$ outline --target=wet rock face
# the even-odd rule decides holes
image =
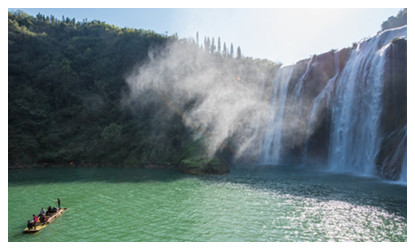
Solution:
[[[395,180],[399,178],[407,146],[406,141],[407,107],[407,39],[395,39],[390,46],[385,55],[387,57],[384,75],[384,86],[382,100],[382,112],[380,118],[380,128],[381,143],[380,150],[376,160],[376,167],[377,174],[383,178]],[[308,158],[319,159],[320,164],[325,164],[325,159],[327,159],[330,141],[331,110],[323,108],[320,121],[313,133],[306,141],[308,149]],[[335,64],[333,56],[328,53],[315,57],[316,66],[311,69],[309,78],[305,77],[305,91],[310,99],[314,99],[316,95],[327,82],[329,78],[334,75],[333,70],[330,66]],[[351,49],[344,49],[339,52],[339,70],[342,71],[350,55]],[[303,149],[297,149],[297,153]]]
[[[387,179],[398,179],[403,180],[406,172],[406,117],[407,111],[406,96],[407,40],[399,37],[406,37],[406,26],[399,29],[390,30],[358,44],[352,48],[346,48],[339,51],[332,51],[299,61],[295,64],[276,69],[265,76],[263,81],[264,99],[270,102],[269,120],[265,120],[260,126],[252,145],[258,148],[258,155],[253,154],[247,161],[269,164],[289,164],[323,168],[329,166],[334,170],[367,175],[377,175]]]
[[[398,179],[402,166],[404,155],[406,151],[406,135],[407,113],[407,39],[395,39],[392,43],[390,48],[386,51],[387,61],[384,74],[385,80],[384,84],[383,101],[380,130],[383,136],[381,144],[381,149],[376,160],[377,170],[380,175],[388,179]]]
[[[310,98],[315,98],[321,91],[325,86],[331,77],[332,78],[335,74],[335,64],[334,51],[332,51],[327,53],[319,55],[314,57],[308,74],[304,78],[304,86],[306,95]]]
[[[352,49],[350,48],[345,48],[339,51],[339,70],[342,71],[346,64],[348,59],[349,59]]]
[[[336,73],[335,64],[335,55],[333,51],[316,56],[311,66],[309,74],[304,78],[305,100],[315,100],[316,98],[321,92],[328,82]],[[322,163],[325,164],[324,159],[327,159],[328,150],[330,133],[330,122],[331,118],[329,110],[325,106],[329,100],[325,99],[320,102],[319,109],[320,111],[318,115],[320,118],[309,138],[305,141],[303,147],[307,147],[307,159],[317,158],[322,159]],[[304,112],[308,115],[308,120],[310,119],[312,110],[308,112]],[[311,109],[313,104],[311,103],[307,106]]]
[[[293,163],[300,163],[304,160],[303,155],[307,147],[307,159],[318,158],[320,162],[324,162],[327,158],[330,133],[330,110],[326,108],[326,104],[329,100],[325,98],[320,102],[318,116],[320,117],[314,126],[313,131],[310,135],[307,135],[307,131],[314,101],[331,78],[336,74],[335,61],[335,53],[341,53],[332,51],[326,53],[315,56],[308,60],[304,60],[297,63],[291,77],[288,92],[287,107],[294,107],[299,104],[298,110],[293,112],[286,112],[284,119],[286,121],[296,121],[294,125],[302,131],[290,138],[284,138],[283,145],[291,145],[286,148],[285,156],[291,158]],[[343,61],[348,59],[343,54]],[[291,129],[288,126],[287,131]]]
[[[383,138],[380,151],[378,155],[376,160],[377,168],[378,175],[386,179],[397,180],[400,176],[404,158],[405,153],[407,148],[406,139],[406,126],[400,130],[392,132]]]
[[[384,86],[382,98],[382,109],[379,128],[380,144],[380,150],[376,158],[376,173],[383,178],[395,180],[399,178],[406,150],[407,99],[407,43],[406,39],[395,39],[385,53],[386,59],[384,78]],[[298,123],[304,122],[303,129],[307,128],[312,110],[313,103],[331,78],[336,75],[336,55],[338,59],[338,72],[342,72],[347,63],[353,49],[347,48],[337,52],[332,51],[327,53],[315,56],[310,59],[301,61],[296,64],[289,83],[286,106],[291,107],[300,106],[296,112],[287,112],[284,117],[284,121],[297,121],[296,127],[301,127]],[[332,120],[332,102],[335,97],[336,83],[330,94],[330,98],[324,97],[321,101],[319,109],[319,118],[311,134],[299,133],[288,138],[283,138],[284,152],[283,157],[294,163],[316,164],[325,165],[327,161],[330,144],[330,135]],[[286,127],[286,132],[291,128]],[[298,90],[301,84],[301,91]]]
[[[382,120],[381,128],[383,133],[389,133],[407,124],[407,88],[406,90],[407,82],[407,43],[406,39],[397,39],[392,42],[390,49],[386,52],[387,60],[384,74],[385,80],[384,85]]]
[[[320,162],[325,165],[328,155],[330,141],[331,118],[332,120],[331,111],[331,106],[335,93],[335,89],[334,87],[330,93],[331,99],[324,99],[321,104],[320,123],[316,125],[314,132],[308,140],[309,155],[313,158],[317,158],[324,159]],[[315,88],[320,90],[325,87],[328,82],[330,78],[334,77],[336,73],[335,64],[336,66],[335,58],[335,54],[332,52],[321,55],[321,57],[318,57],[320,63],[318,68],[321,73],[321,76],[316,78],[312,83],[309,88]],[[350,56],[352,49],[350,48],[346,48],[339,51],[337,56],[339,57],[338,62],[338,72],[341,72],[345,66]]]

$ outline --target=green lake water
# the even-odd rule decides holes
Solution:
[[[240,168],[227,175],[199,177],[179,173],[173,170],[117,168],[75,168],[9,169],[8,200],[8,242],[37,241],[35,242],[114,242],[213,241],[217,242],[232,241],[242,242],[254,241],[407,241],[407,190],[405,186],[386,183],[379,180],[343,175],[273,167],[256,167],[252,169]],[[69,207],[68,211],[39,233],[31,235],[21,233],[32,214],[39,213],[40,208],[55,205],[53,201],[61,197],[63,207]]]

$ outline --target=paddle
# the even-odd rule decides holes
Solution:
[[[58,202],[49,198],[52,202],[53,201],[57,206],[58,204],[58,209],[61,209]]]
[[[57,201],[50,199],[50,200],[56,204],[58,204]]]

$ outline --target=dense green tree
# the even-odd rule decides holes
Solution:
[[[137,64],[144,62],[148,57],[149,49],[164,45],[175,37],[164,37],[151,31],[120,28],[97,21],[87,22],[75,22],[75,19],[63,18],[59,20],[39,14],[34,18],[20,11],[15,13],[9,13],[8,59],[9,75],[9,165],[44,163],[64,163],[69,160],[74,160],[79,163],[98,162],[106,162],[110,154],[119,156],[118,162],[123,163],[121,151],[129,150],[135,147],[131,141],[124,139],[141,127],[137,126],[130,131],[124,129],[124,124],[131,119],[131,112],[121,107],[122,92],[127,88],[123,77]],[[106,145],[118,145],[118,147],[111,147]]]
[[[180,166],[184,163],[193,164],[203,150],[202,142],[194,139],[192,132],[184,125],[181,117],[177,114],[161,119],[169,110],[165,103],[160,101],[142,106],[139,100],[133,100],[137,105],[124,105],[124,98],[129,90],[124,78],[138,65],[144,65],[149,59],[149,50],[153,51],[154,57],[168,44],[175,42],[182,42],[184,46],[196,46],[183,40],[178,40],[177,35],[167,36],[158,34],[148,30],[124,28],[120,28],[97,20],[77,22],[73,19],[63,17],[59,20],[52,16],[37,15],[33,17],[19,11],[14,13],[8,12],[8,146],[9,166],[41,164],[66,164],[73,161],[77,164],[95,164],[134,165],[157,164]],[[266,70],[275,65],[247,59],[234,68],[238,72],[245,72],[249,75],[254,70]],[[197,48],[200,52],[209,54],[211,47],[210,39],[205,37],[204,48]],[[251,71],[240,69],[244,67],[252,67]],[[161,97],[154,97],[155,101]],[[243,79],[249,79],[248,75]]]

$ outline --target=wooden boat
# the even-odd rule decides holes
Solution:
[[[59,217],[65,212],[66,212],[68,208],[61,208],[63,209],[58,209],[58,211],[56,213],[49,217],[47,221],[43,223],[41,222],[37,222],[36,224],[36,228],[33,228],[29,230],[27,227],[23,230],[23,233],[35,233],[40,231],[46,227],[51,223],[57,219]]]

